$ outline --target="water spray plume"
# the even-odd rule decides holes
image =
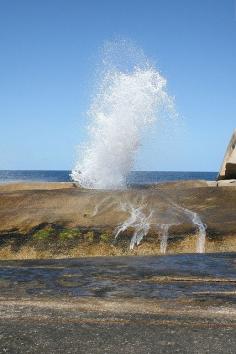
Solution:
[[[108,58],[111,62],[111,55],[104,55],[106,59],[106,70],[102,70],[103,75],[98,90],[93,99],[88,114],[90,119],[89,132],[89,139],[86,145],[83,149],[83,153],[76,165],[71,175],[74,181],[78,182],[83,188],[110,189],[115,189],[125,187],[126,177],[134,166],[137,151],[142,143],[142,138],[147,129],[162,117],[163,111],[169,111],[173,110],[173,101],[166,91],[166,81],[155,68],[141,55],[137,61],[132,60],[132,65],[125,71],[123,63],[121,69],[118,65],[107,64]],[[111,45],[108,52],[111,53]],[[141,57],[140,64],[138,61]]]

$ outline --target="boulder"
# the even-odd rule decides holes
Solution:
[[[226,151],[222,165],[217,179],[219,180],[226,179],[236,179],[236,130],[235,130],[230,141]]]

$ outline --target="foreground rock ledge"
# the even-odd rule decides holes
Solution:
[[[84,190],[72,183],[21,183],[5,185],[0,185],[0,259],[48,258],[57,258],[96,255],[127,255],[158,254],[160,250],[159,234],[156,224],[152,224],[148,234],[139,246],[132,250],[128,249],[133,230],[129,229],[116,240],[114,238],[114,229],[129,217],[128,213],[119,207],[121,201],[128,201],[137,206],[143,204],[155,210],[157,217],[156,223],[171,223],[176,217],[170,209],[170,201],[198,213],[207,227],[206,252],[236,251],[236,195],[235,180],[218,182],[192,181],[167,183],[130,189],[123,191],[110,191]],[[190,252],[196,252],[196,230],[190,221],[185,218],[180,218],[180,222],[171,226],[169,231],[170,235],[168,242],[167,253]]]
[[[236,306],[235,285],[236,281],[235,254],[191,254],[187,255],[144,257],[98,257],[79,259],[56,260],[0,261],[0,332],[5,335],[0,336],[0,353],[94,353],[98,354],[111,353],[141,353],[193,353],[197,354],[214,353],[236,353]]]

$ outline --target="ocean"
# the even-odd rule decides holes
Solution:
[[[194,180],[198,179],[205,180],[215,180],[217,176],[217,172],[195,172],[187,171],[189,172],[175,171],[132,171],[127,178],[127,185],[151,184],[155,183],[168,181],[189,180]],[[0,170],[0,183],[27,182],[67,182],[71,181],[70,174],[71,171],[67,170],[4,170]]]

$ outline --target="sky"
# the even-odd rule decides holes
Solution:
[[[169,93],[175,97],[176,107],[181,123],[179,128],[171,127],[171,138],[167,137],[146,139],[137,157],[136,169],[145,170],[218,171],[229,139],[236,125],[236,2],[231,0],[55,0],[0,0],[0,169],[73,169],[76,157],[76,146],[85,141],[87,120],[86,112],[89,108],[99,54],[104,42],[112,40],[118,36],[132,41],[144,51],[148,58],[154,61],[161,73],[167,80]]]

